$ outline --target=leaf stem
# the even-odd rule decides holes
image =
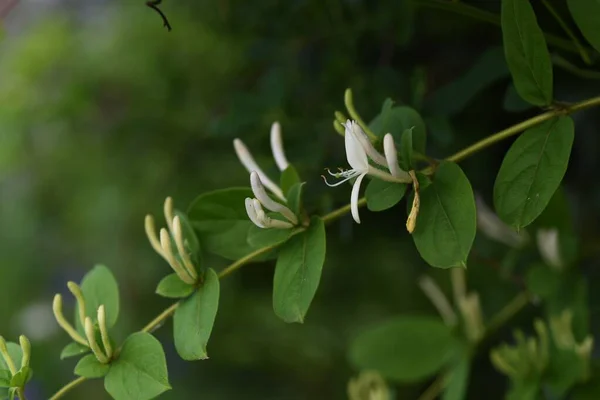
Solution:
[[[441,0],[415,0],[415,4],[418,6],[434,9],[444,10],[476,19],[480,21],[499,26],[501,25],[500,18],[497,14],[491,13],[470,5],[464,3],[464,2]],[[549,33],[544,33],[547,42],[557,48],[574,53],[580,54],[580,49],[574,45],[571,41]]]
[[[61,388],[58,392],[56,392],[53,396],[48,399],[50,400],[56,400],[62,397],[68,392],[86,380],[86,378],[84,377],[79,377]]]
[[[578,50],[580,54],[582,59],[587,65],[591,65],[592,63],[588,52],[568,25],[548,0],[542,0],[542,2],[571,40],[573,44]]]

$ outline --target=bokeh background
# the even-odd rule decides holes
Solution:
[[[174,29],[169,34],[158,16],[140,0],[121,2],[106,0],[24,0],[1,4],[3,37],[0,43],[0,333],[13,341],[23,332],[32,340],[34,378],[28,390],[29,399],[45,399],[71,378],[75,360],[58,361],[60,350],[68,341],[52,319],[51,302],[54,292],[66,293],[66,281],[78,281],[96,262],[106,264],[119,279],[122,311],[115,332],[119,339],[142,326],[171,303],[153,294],[156,284],[169,270],[148,244],[143,229],[144,214],[160,215],[163,199],[170,194],[182,210],[201,192],[247,184],[248,176],[235,157],[231,140],[242,137],[266,171],[276,172],[269,150],[269,125],[277,119],[282,125],[288,156],[306,179],[309,209],[320,214],[349,201],[349,187],[327,188],[319,178],[323,168],[346,165],[342,140],[332,128],[333,112],[343,109],[343,91],[351,86],[359,112],[368,120],[376,116],[385,98],[417,108],[427,120],[429,156],[442,158],[487,135],[538,113],[515,99],[501,49],[501,33],[496,25],[440,8],[433,1],[381,0],[202,1],[166,0],[162,6]],[[356,373],[346,361],[347,345],[355,333],[369,324],[400,313],[435,313],[415,282],[423,274],[431,274],[447,289],[447,272],[430,269],[421,261],[404,226],[404,205],[380,214],[362,212],[363,223],[357,227],[348,216],[328,228],[328,255],[320,288],[304,325],[287,325],[276,318],[271,309],[272,263],[248,265],[222,283],[220,308],[209,347],[210,360],[188,364],[178,359],[172,344],[170,322],[156,333],[166,348],[172,390],[160,397],[166,399],[345,399],[347,381]],[[576,141],[565,185],[575,224],[583,245],[593,249],[599,234],[596,222],[600,211],[598,110],[576,114]],[[520,289],[517,282],[501,271],[507,248],[478,236],[469,269],[469,285],[480,291],[486,316],[497,310]],[[490,204],[494,178],[509,142],[499,144],[461,163],[477,192]],[[571,102],[600,93],[600,81],[555,67],[556,97]],[[469,398],[500,398],[506,380],[492,369],[484,352],[476,361]],[[108,399],[100,381],[87,383],[69,395],[69,399]],[[560,28],[542,8],[538,18],[545,31],[561,35]],[[425,385],[397,386],[398,399],[413,399]],[[499,0],[470,3],[498,15]],[[592,286],[597,261],[591,258],[582,267]],[[577,63],[577,54],[550,46],[566,62]],[[535,308],[519,318],[528,327]],[[222,260],[210,259],[216,269],[227,264]]]

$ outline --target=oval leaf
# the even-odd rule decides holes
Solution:
[[[414,382],[431,376],[448,363],[458,348],[458,344],[452,334],[452,330],[439,319],[425,316],[401,316],[389,320],[367,330],[358,335],[351,345],[349,357],[354,366],[363,370],[376,370],[388,379],[404,382]]]
[[[219,296],[219,279],[214,270],[208,269],[204,277],[204,281],[201,287],[189,298],[183,301],[177,308],[174,315],[174,340],[176,349],[179,355],[185,360],[198,360],[208,358],[206,348],[211,333],[218,308]]]
[[[293,237],[281,247],[274,274],[273,301],[273,307],[276,315],[287,323],[298,322],[302,323],[318,287],[320,280],[322,268],[325,260],[326,244],[325,228],[322,220],[317,217],[313,217],[307,230]]]
[[[182,281],[175,272],[163,278],[159,283],[156,290],[156,294],[168,298],[183,298],[188,296],[193,293],[195,287]]]
[[[406,191],[406,185],[397,183],[387,182],[377,179],[372,179],[367,186],[365,193],[367,201],[367,206],[369,210],[374,212],[386,210],[394,206],[403,198]]]
[[[295,168],[291,164],[281,173],[280,186],[287,199],[289,194],[289,190],[296,184],[300,183],[300,178]]]
[[[391,133],[394,137],[396,145],[399,149],[401,145],[401,136],[404,131],[408,129],[414,128],[413,133],[413,148],[418,152],[424,154],[426,145],[426,129],[424,121],[418,112],[410,107],[404,106],[393,107],[393,101],[387,98],[383,105],[380,113],[369,125],[373,132],[382,139],[386,133]]]
[[[164,351],[159,341],[150,334],[143,332],[138,332],[129,336],[125,341],[117,360],[113,361],[104,382],[106,391],[116,400],[148,400],[156,397],[170,388]]]
[[[449,162],[441,162],[430,185],[420,191],[420,209],[416,223],[416,227],[412,235],[416,246],[423,259],[433,267],[446,268],[458,266],[466,266],[466,261],[475,237],[476,229],[476,210],[473,192],[469,181],[461,169],[456,164]]]
[[[532,104],[540,106],[549,105],[553,98],[553,74],[551,60],[543,33],[537,23],[535,14],[529,0],[502,0],[501,17],[501,22],[506,60],[517,91],[522,98]]]
[[[93,354],[90,354],[82,358],[81,358],[75,367],[74,373],[79,376],[92,379],[93,378],[100,378],[106,375],[110,368],[110,364],[103,364],[99,362]]]
[[[86,315],[90,316],[95,320],[99,306],[104,304],[106,313],[106,322],[108,327],[114,326],[118,318],[119,310],[119,294],[117,281],[111,271],[105,265],[97,265],[85,275],[81,283],[81,287],[86,305]],[[82,325],[79,320],[79,313],[76,312],[76,320],[80,329]]]
[[[60,358],[61,360],[86,353],[90,351],[90,348],[81,344],[76,342],[72,342],[63,348],[62,353],[61,351]]]
[[[255,250],[247,242],[248,229],[253,225],[248,218],[245,207],[245,198],[254,196],[250,188],[231,188],[202,194],[193,201],[188,210],[188,217],[197,233],[204,250],[230,260],[236,260],[243,257]]]
[[[558,188],[567,168],[574,136],[574,126],[570,117],[559,117],[543,123],[524,132],[512,145],[504,159],[495,182],[494,191],[494,202],[497,213],[506,223],[518,229],[526,226],[541,214]]]
[[[597,22],[600,14],[600,1],[596,0],[566,0],[571,14],[576,23],[583,35],[587,40],[596,50],[600,52],[600,24]]]
[[[248,233],[248,241],[250,245],[257,248],[261,248],[279,245],[287,241],[291,236],[294,230],[293,228],[289,229],[266,229],[253,225],[250,229]]]

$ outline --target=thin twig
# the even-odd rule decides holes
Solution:
[[[162,3],[162,0],[151,0],[146,2],[146,5],[156,11],[161,17],[163,21],[165,27],[171,32],[172,28],[166,16],[158,6]]]

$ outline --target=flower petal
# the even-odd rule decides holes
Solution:
[[[351,194],[351,210],[352,216],[356,223],[360,224],[360,220],[358,208],[358,201],[361,183],[363,179],[366,175],[366,173],[362,173],[356,180],[353,186]]]
[[[371,142],[371,141],[360,126],[355,121],[351,121],[346,124],[351,126],[351,130],[358,142],[359,142],[366,153],[374,162],[384,167],[387,166],[386,162],[386,158],[379,153],[374,147]]]
[[[362,172],[368,170],[368,159],[365,150],[356,136],[353,131],[353,125],[348,121],[345,126],[346,126],[345,135],[345,147],[347,160],[351,167],[355,170]]]

